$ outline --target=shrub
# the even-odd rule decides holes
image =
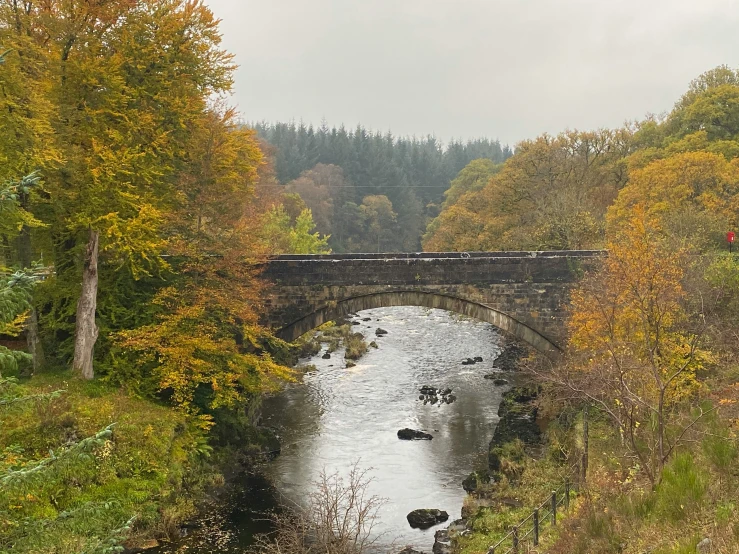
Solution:
[[[276,530],[274,536],[264,535],[256,537],[256,547],[251,551],[260,554],[310,554],[320,552],[330,554],[363,554],[376,551],[379,539],[372,532],[377,521],[378,513],[385,501],[377,496],[370,496],[368,490],[371,480],[368,470],[361,470],[355,462],[346,480],[337,473],[327,474],[324,470],[317,481],[304,509],[291,510],[273,517]]]
[[[707,489],[706,476],[695,464],[692,453],[685,452],[677,455],[671,463],[666,466],[662,474],[662,479],[656,491],[657,496],[656,511],[659,515],[675,521],[684,519],[689,511],[697,509],[701,504]]]

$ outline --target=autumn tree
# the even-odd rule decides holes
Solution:
[[[428,250],[571,249],[580,249],[596,246],[603,241],[603,222],[605,211],[627,179],[625,158],[630,152],[630,129],[615,131],[569,132],[553,137],[547,135],[519,144],[515,155],[506,162],[502,170],[491,178],[480,191],[463,194],[454,205],[445,208],[455,213],[447,214],[444,209],[424,237],[424,248]]]
[[[608,254],[599,270],[587,276],[573,293],[569,325],[570,337],[565,360],[538,374],[577,398],[595,405],[611,418],[635,463],[653,483],[658,482],[663,468],[677,448],[690,438],[689,432],[704,413],[700,406],[692,416],[689,410],[701,386],[697,375],[712,362],[712,355],[702,347],[701,340],[704,322],[700,314],[693,314],[686,309],[687,295],[683,282],[689,263],[686,250],[669,248],[661,228],[642,208],[635,208],[633,217],[626,221],[619,235],[608,243]]]
[[[23,111],[35,115],[34,125],[44,131],[39,121],[46,120],[54,131],[54,163],[45,164],[45,197],[36,209],[46,212],[58,280],[69,283],[78,278],[82,283],[74,316],[76,323],[73,368],[86,380],[93,376],[93,349],[98,337],[98,277],[114,267],[130,273],[134,280],[162,269],[160,232],[172,199],[176,197],[175,179],[184,162],[191,122],[205,111],[207,97],[228,90],[231,84],[232,59],[219,48],[220,37],[213,14],[198,0],[119,0],[112,2],[88,2],[4,3],[2,13],[5,30],[14,30],[19,37],[13,45],[22,60],[34,60],[41,84],[36,90],[52,105],[45,111]],[[72,308],[68,305],[58,317],[67,318]],[[68,294],[68,284],[55,288]],[[59,305],[75,302],[68,296]],[[100,267],[99,257],[107,262]]]
[[[393,205],[387,197],[382,195],[374,195],[365,197],[359,209],[368,240],[364,243],[367,251],[382,252],[383,244],[387,245],[391,240],[396,231],[397,215],[393,209]]]
[[[629,225],[636,206],[643,208],[649,218],[658,221],[669,238],[673,248],[679,246],[689,246],[700,252],[715,248],[723,244],[725,233],[737,224],[737,211],[739,207],[739,165],[738,161],[729,162],[720,154],[698,151],[678,154],[655,161],[643,168],[632,171],[628,185],[624,187],[608,212],[609,234],[616,236],[622,228]]]
[[[339,167],[334,165],[318,164],[313,168],[303,172],[298,179],[289,182],[286,186],[286,190],[298,194],[310,209],[317,229],[323,235],[332,235],[336,211],[348,200],[354,199],[351,185],[345,179],[343,170]]]
[[[158,310],[153,322],[118,334],[116,345],[134,358],[131,367],[142,368],[137,376],[117,376],[123,382],[170,398],[173,403],[193,413],[209,412],[221,408],[235,409],[291,376],[290,370],[273,361],[264,344],[272,339],[270,331],[260,324],[263,288],[254,265],[272,251],[270,245],[264,242],[263,216],[254,216],[255,190],[264,160],[255,133],[237,124],[235,111],[216,103],[194,122],[188,148],[188,163],[177,184],[179,192],[172,213],[163,229],[175,273],[169,285],[157,292],[152,301]]]
[[[471,161],[457,176],[450,184],[449,188],[444,194],[445,199],[442,207],[447,208],[455,204],[461,196],[469,192],[475,192],[485,187],[492,176],[496,174],[501,168],[501,164],[496,164],[491,160],[483,158]]]

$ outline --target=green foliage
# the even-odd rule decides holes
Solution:
[[[32,288],[35,280],[30,273],[20,271],[9,275],[0,273],[0,334],[6,335],[17,336],[25,320],[24,315],[30,307]],[[16,373],[21,365],[31,362],[31,357],[27,353],[10,349],[0,344],[0,375],[10,372]]]
[[[721,473],[726,473],[733,467],[738,456],[739,452],[731,434],[730,430],[714,418],[707,426],[707,433],[703,438],[701,442],[701,448],[708,461]]]
[[[193,514],[193,497],[217,478],[206,463],[210,453],[198,421],[170,409],[128,397],[103,385],[72,382],[67,390],[58,390],[61,381],[50,378],[34,378],[33,387],[5,380],[0,383],[0,552],[118,552],[122,541],[159,528],[163,515],[176,508],[180,518]]]
[[[690,511],[699,507],[707,490],[706,475],[704,471],[696,465],[692,453],[684,452],[677,455],[669,465],[664,469],[661,481],[656,492],[656,499],[655,512],[662,517],[666,517],[673,521],[678,521],[684,519]]]
[[[487,185],[489,179],[501,169],[502,165],[494,163],[494,161],[486,158],[471,161],[465,168],[460,171],[456,178],[452,180],[449,189],[444,192],[445,199],[442,208],[447,208],[456,203],[459,198],[466,193],[479,191]]]
[[[282,205],[273,208],[265,216],[261,230],[262,236],[266,242],[270,244],[270,249],[276,254],[312,254],[329,253],[328,237],[321,237],[318,232],[312,232],[315,226],[310,209],[303,209],[293,223],[290,216]]]

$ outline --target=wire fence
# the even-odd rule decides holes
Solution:
[[[569,508],[571,494],[577,491],[578,487],[572,483],[568,477],[560,488],[554,491],[525,518],[516,525],[502,538],[495,544],[489,547],[487,554],[516,554],[529,552],[530,548],[538,546],[542,532],[551,527],[557,525],[558,512],[562,507],[566,512]]]

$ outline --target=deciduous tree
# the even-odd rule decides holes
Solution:
[[[574,292],[572,298],[572,313],[569,324],[571,336],[565,361],[539,374],[585,402],[593,403],[611,417],[636,464],[653,483],[659,481],[662,469],[676,449],[689,437],[689,432],[704,413],[699,407],[697,414],[690,415],[691,402],[700,388],[697,374],[712,362],[712,354],[701,347],[703,321],[699,314],[691,314],[685,309],[686,293],[682,283],[688,262],[686,250],[666,248],[665,237],[658,223],[649,217],[643,208],[636,208],[633,217],[626,221],[619,235],[608,243],[608,257],[603,260],[601,269],[586,277]]]

